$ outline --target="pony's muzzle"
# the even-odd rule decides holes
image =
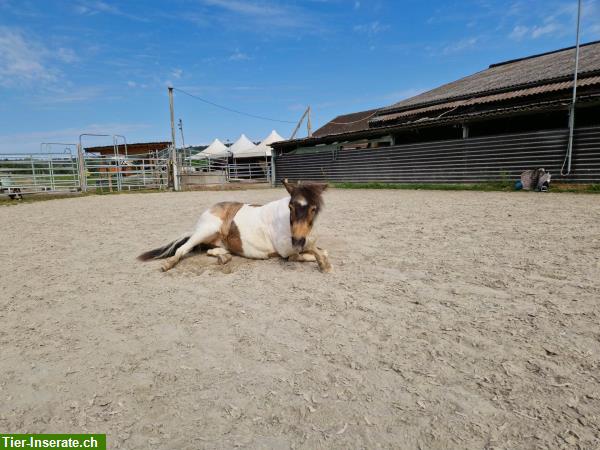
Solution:
[[[302,237],[300,238],[292,237],[292,245],[296,248],[303,249],[306,243],[306,238]]]

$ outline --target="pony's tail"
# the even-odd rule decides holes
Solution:
[[[173,256],[177,250],[189,240],[190,236],[189,235],[177,239],[164,246],[143,253],[137,257],[138,260],[143,261],[147,261],[153,259],[162,259]]]

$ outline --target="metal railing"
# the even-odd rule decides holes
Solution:
[[[80,181],[77,162],[77,158],[69,152],[63,153],[42,153],[20,154],[0,154],[0,194],[12,196],[20,194],[43,192],[72,192],[80,189]]]
[[[95,154],[85,153],[83,148],[74,144],[56,144],[66,147],[64,153],[53,153],[47,152],[28,154],[0,154],[0,194],[14,197],[22,194],[42,192],[107,191],[119,191],[139,189],[167,189],[169,185],[169,171],[171,167],[171,160],[167,151],[157,151],[146,154],[122,154],[126,144],[118,146],[114,137],[114,151],[109,154]],[[178,178],[184,188],[201,185],[250,182],[255,183],[271,183],[272,168],[270,160],[247,163],[238,161],[230,162],[227,158],[213,159],[195,159],[181,155],[177,160]],[[40,148],[47,151],[53,143],[43,143]],[[75,152],[71,152],[71,147],[76,147]]]
[[[184,158],[179,163],[181,171],[190,173],[197,172],[203,173],[207,172],[218,171],[226,171],[228,167],[228,162],[227,158],[212,158],[200,159]]]
[[[228,166],[230,181],[245,182],[243,181],[262,182],[271,183],[271,162],[269,161],[246,163],[236,161]]]
[[[166,189],[168,184],[168,175],[169,159],[158,157],[157,154],[146,154],[144,155],[109,155],[86,155],[84,161],[86,182],[88,190],[96,189],[102,191],[118,191],[138,189]]]
[[[216,158],[196,159],[188,157],[182,158],[178,162],[179,166],[178,177],[179,175],[180,184],[184,189],[202,185],[207,185],[224,184],[229,182],[229,167],[227,158]]]
[[[272,171],[271,161],[248,162],[248,163],[235,160],[232,162],[227,158],[210,158],[196,159],[192,157],[182,157],[178,158],[180,182],[184,188],[193,185],[235,183],[246,182],[261,183],[270,183]]]

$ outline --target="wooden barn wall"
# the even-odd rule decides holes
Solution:
[[[518,179],[521,172],[526,169],[542,167],[551,172],[555,181],[590,183],[600,183],[600,127],[577,128],[575,134],[571,176],[560,177],[560,169],[567,149],[568,129],[563,129],[524,133],[401,145],[381,148],[333,151],[326,151],[314,154],[293,155],[289,154],[278,155],[275,160],[277,182],[284,178],[292,180],[319,180],[333,182],[435,183],[467,183]]]

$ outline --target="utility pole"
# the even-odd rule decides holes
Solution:
[[[307,123],[308,137],[312,137],[311,127],[310,114],[311,108],[309,105],[306,110],[304,112],[291,135],[290,140],[294,139],[305,117],[309,116],[308,117]]]
[[[569,134],[567,152],[565,159],[561,168],[561,175],[565,176],[570,174],[571,168],[573,145],[576,106],[577,94],[578,69],[579,67],[580,33],[580,25],[582,4],[581,0],[578,0],[577,22],[576,33],[576,40],[575,63],[573,81],[572,100],[569,109]]]
[[[173,87],[168,87],[169,99],[170,113],[171,135],[172,142],[171,149],[171,161],[172,167],[173,187],[175,191],[179,191],[179,183],[177,169],[176,146],[176,138],[174,116],[174,108],[173,91]]]
[[[180,131],[181,134],[182,146],[185,150],[185,143],[184,139],[183,126],[182,119],[180,118],[178,123],[178,127]]]
[[[178,122],[178,127],[180,131],[182,144],[183,152],[183,157],[185,158],[188,156],[186,150],[185,142],[184,140],[183,125],[181,117]]]

